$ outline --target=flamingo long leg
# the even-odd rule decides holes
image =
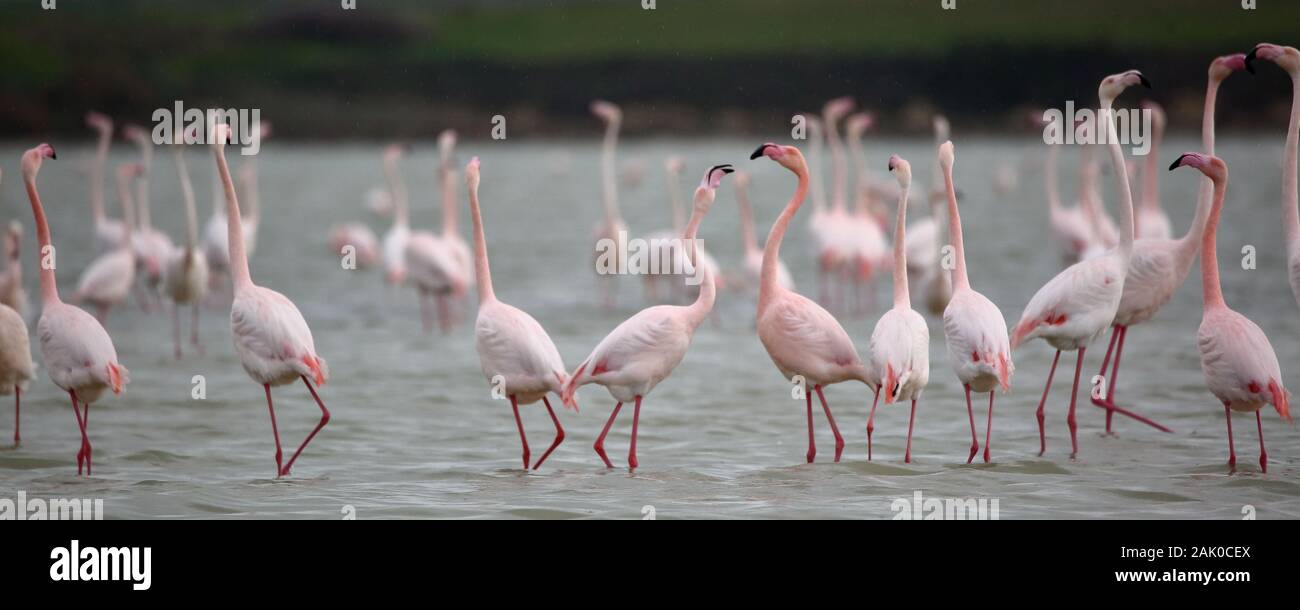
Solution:
[[[512,393],[509,398],[511,403],[514,416],[520,436],[523,450],[522,457],[525,471],[528,469],[530,462],[530,451],[525,431],[519,412],[516,396]]]
[[[1045,453],[1045,404],[1049,394],[1055,371],[1058,365],[1061,354],[1060,350],[1057,350],[1048,376],[1043,395],[1037,410],[1036,415],[1040,432],[1040,450],[1039,457]]]
[[[610,416],[593,446],[596,452],[606,464],[607,468],[614,468],[607,456],[604,447],[604,443],[607,435],[620,410],[623,403],[619,401],[614,408]]]
[[[429,308],[429,296],[426,291],[420,290],[418,296],[420,303],[422,322],[422,327],[425,333],[431,333],[433,324],[432,319],[432,315]]]
[[[972,443],[967,463],[972,463],[974,458],[979,451],[979,447],[973,414],[973,408],[971,400],[971,390],[969,384],[964,384],[964,388],[968,411],[968,415],[972,437]]]
[[[983,458],[985,463],[990,463],[990,450],[991,426],[993,415],[993,408],[995,395],[995,391],[990,391],[989,394],[988,420],[986,428],[986,439],[984,447]]]
[[[282,475],[286,475],[290,473],[293,464],[305,448],[318,433],[330,420],[330,413],[319,397],[315,389],[304,375],[301,378],[321,410],[322,414],[321,418],[316,426],[311,433],[307,436],[286,465],[282,471]]]
[[[1264,444],[1264,439],[1262,429],[1262,423],[1261,410],[1256,410],[1258,436],[1260,445],[1260,456],[1259,461],[1262,473],[1267,473],[1267,455]]]
[[[642,396],[638,395],[635,397],[634,414],[628,460],[629,468],[635,469],[638,465],[636,454],[637,441],[639,421],[639,414],[642,400]]]
[[[544,403],[556,429],[556,435],[551,445],[539,459],[533,467],[536,471],[549,456],[565,439],[565,432],[548,399],[544,396],[542,399]]]
[[[85,457],[86,448],[89,444],[87,436],[87,432],[77,402],[75,391],[69,390],[69,395],[71,399],[73,409],[81,436],[81,444],[76,455],[78,466],[78,475],[80,476],[83,472],[83,465]]]
[[[1071,459],[1076,459],[1078,450],[1077,435],[1077,421],[1076,414],[1077,394],[1086,348],[1079,348],[1076,366],[1076,370],[1073,387],[1070,406],[1067,417],[1067,423],[1070,430],[1072,450],[1071,455]]]
[[[1111,421],[1114,414],[1118,413],[1167,433],[1172,433],[1171,429],[1148,418],[1116,405],[1114,401],[1114,396],[1116,389],[1120,358],[1128,330],[1127,326],[1116,326],[1112,334],[1112,348],[1118,338],[1118,346],[1114,354],[1114,360],[1108,380],[1107,395],[1105,399],[1090,399],[1093,405],[1107,409],[1107,434],[1112,430]],[[1106,367],[1111,364],[1110,359],[1111,353],[1109,349],[1099,374],[1106,377]]]
[[[808,449],[806,455],[807,463],[813,463],[816,455],[816,450],[813,426],[812,403],[812,394],[808,392],[805,387],[805,393],[807,408],[808,442]]]
[[[271,396],[270,384],[264,384],[264,388],[266,396],[270,418],[276,449],[275,455],[276,465],[276,474],[278,478],[283,473],[282,461],[282,450],[275,413]]]
[[[171,314],[173,325],[174,353],[174,357],[178,360],[182,359],[181,338],[181,328],[179,316],[179,305],[173,304],[171,310]]]
[[[1229,456],[1228,465],[1230,469],[1230,473],[1235,471],[1236,458],[1232,427],[1231,414],[1231,409],[1226,401],[1224,404],[1229,447]]]
[[[821,385],[815,385],[815,390],[823,407],[835,439],[835,455],[834,462],[839,462],[842,454],[845,443],[836,423],[823,393]]]
[[[909,424],[907,441],[905,455],[905,463],[910,463],[910,454],[913,430],[916,412],[917,400],[913,399],[912,401],[911,410],[909,418]]]
[[[440,329],[443,334],[447,334],[451,331],[452,325],[451,311],[449,310],[448,297],[444,294],[438,294],[436,297],[438,316]]]
[[[867,424],[868,448],[868,458],[870,462],[872,458],[872,434],[874,430],[874,415],[879,401],[880,389],[881,388],[877,387]]]
[[[21,391],[21,387],[15,384],[15,423],[14,442],[15,446],[19,445],[21,441],[20,428],[20,413]]]
[[[200,305],[197,298],[192,305],[192,311],[191,334],[190,340],[192,345],[199,355],[203,355],[204,351],[199,336],[199,329]]]

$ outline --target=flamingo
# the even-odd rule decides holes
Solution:
[[[530,452],[522,421],[519,415],[519,406],[542,401],[556,428],[555,440],[532,467],[535,471],[565,439],[564,430],[546,395],[550,392],[562,397],[569,376],[556,346],[541,325],[529,313],[496,299],[492,281],[478,194],[480,178],[480,160],[474,156],[465,170],[472,219],[479,306],[475,327],[475,342],[483,373],[491,385],[502,388],[510,400],[523,447],[523,466],[526,471],[530,465]],[[576,401],[569,405],[576,411]]]
[[[805,390],[809,384],[818,396],[836,441],[835,461],[839,461],[845,444],[823,393],[823,386],[853,380],[860,381],[875,390],[878,386],[874,383],[846,331],[826,309],[794,291],[782,287],[777,280],[781,243],[790,223],[807,196],[810,180],[808,165],[797,147],[765,143],[752,152],[751,160],[764,155],[796,175],[798,184],[794,194],[774,223],[765,244],[757,310],[757,326],[759,338],[776,367],[787,380],[801,383],[806,401],[809,443],[806,459],[812,464],[816,454],[812,415],[812,394]]]
[[[685,225],[682,201],[680,194],[680,175],[685,165],[680,157],[672,156],[665,160],[665,170],[673,228],[669,230],[658,231],[645,238],[654,250],[652,256],[657,257],[661,264],[675,260],[683,260],[683,273],[690,277],[695,275],[693,260],[706,267],[715,285],[715,291],[721,291],[726,287],[720,267],[703,245],[695,244],[695,257],[687,257],[675,237],[681,234]],[[667,279],[671,285],[674,281],[672,274],[660,273],[646,275],[646,284],[651,300],[655,299],[659,278]]]
[[[149,289],[149,298],[155,296],[162,279],[162,265],[171,255],[175,248],[171,240],[165,233],[153,228],[151,221],[150,190],[153,167],[153,145],[151,137],[143,128],[135,125],[127,125],[123,131],[123,137],[139,146],[141,155],[141,171],[137,184],[137,194],[135,198],[137,225],[133,233],[133,244],[136,251],[136,262],[139,269],[145,272],[144,278]]]
[[[214,172],[212,184],[212,212],[204,227],[204,253],[208,261],[211,279],[216,282],[229,271],[228,219],[225,210],[223,186],[219,176]],[[256,155],[241,167],[239,178],[248,203],[248,215],[241,220],[241,229],[245,244],[245,252],[249,257],[255,252],[258,225],[260,221],[260,198],[257,180]],[[260,120],[258,138],[267,138],[270,134],[270,122]]]
[[[375,265],[380,259],[379,241],[374,232],[363,222],[346,222],[334,226],[331,230],[328,239],[329,246],[334,253],[340,254],[345,246],[352,246],[355,250],[357,267],[364,269]]]
[[[1300,129],[1300,51],[1293,47],[1285,47],[1268,43],[1260,43],[1245,57],[1248,68],[1255,59],[1272,61],[1285,70],[1291,76],[1293,92],[1292,106],[1287,131],[1285,154],[1283,161],[1282,210],[1288,250],[1289,278],[1297,304],[1300,305],[1300,196],[1297,189],[1297,152]]]
[[[740,230],[745,259],[745,269],[746,285],[756,289],[760,285],[763,251],[757,246],[752,209],[748,194],[750,179],[748,173],[738,170],[735,174],[735,193],[740,215]],[[778,259],[777,264],[777,283],[787,290],[795,290],[794,281],[786,265]]]
[[[1136,219],[1137,239],[1152,238],[1168,240],[1173,236],[1172,225],[1168,216],[1161,207],[1159,184],[1158,157],[1167,122],[1166,115],[1162,107],[1154,101],[1146,100],[1142,104],[1142,109],[1151,111],[1152,123],[1152,145],[1146,156],[1143,177],[1142,196]]]
[[[926,307],[933,314],[942,315],[950,301],[953,290],[951,274],[937,264],[942,250],[942,241],[945,229],[944,224],[944,215],[941,211],[941,205],[946,202],[940,158],[940,145],[949,139],[949,122],[944,116],[940,115],[934,118],[934,131],[936,139],[935,154],[932,159],[932,188],[928,198],[933,239],[928,245],[928,249],[922,250],[929,259],[929,265],[922,267],[926,291]],[[908,262],[912,261],[910,252]]]
[[[1067,422],[1070,429],[1073,460],[1078,453],[1076,411],[1078,385],[1087,346],[1111,325],[1122,296],[1134,239],[1132,198],[1123,156],[1112,117],[1113,100],[1125,89],[1136,84],[1149,88],[1150,82],[1137,70],[1106,76],[1099,85],[1099,94],[1113,165],[1117,175],[1122,223],[1120,241],[1117,247],[1100,256],[1084,260],[1065,269],[1040,289],[1029,302],[1012,334],[1011,345],[1013,350],[1025,341],[1041,337],[1057,350],[1037,412],[1040,431],[1040,456],[1045,452],[1044,408],[1056,367],[1062,351],[1078,351],[1078,356]]]
[[[80,308],[63,303],[59,296],[53,265],[41,264],[40,271],[42,313],[36,327],[45,368],[54,384],[69,393],[81,436],[81,445],[77,454],[78,475],[82,474],[84,462],[86,476],[91,475],[92,449],[88,432],[89,405],[100,398],[106,389],[118,395],[129,382],[129,370],[119,363],[112,340],[101,324],[92,316]],[[55,150],[49,144],[43,143],[24,153],[22,160],[23,179],[33,212],[41,257],[53,251],[50,231],[36,185],[36,179],[44,159],[56,159]],[[119,250],[130,252],[128,239]],[[79,401],[84,407],[84,414],[78,406]],[[130,227],[129,218],[123,227]]]
[[[1049,143],[1046,157],[1045,180],[1046,197],[1048,204],[1050,226],[1061,250],[1063,260],[1071,264],[1082,260],[1083,254],[1088,248],[1093,239],[1083,204],[1067,208],[1062,204],[1058,184],[1058,164],[1060,144]]]
[[[191,328],[190,341],[192,346],[201,353],[202,347],[199,338],[199,322],[200,304],[207,291],[209,270],[207,260],[198,239],[197,214],[193,187],[184,158],[184,144],[177,143],[172,146],[173,159],[178,173],[186,215],[186,230],[184,246],[180,248],[173,248],[166,258],[162,276],[162,283],[173,302],[172,312],[173,324],[174,352],[177,359],[182,356],[179,308],[185,304],[191,304]]]
[[[441,180],[443,204],[443,230],[441,235],[458,269],[457,275],[464,279],[466,289],[474,287],[475,281],[474,259],[469,246],[462,236],[459,230],[457,209],[455,173],[453,163],[453,153],[457,138],[455,131],[448,129],[439,134],[440,163],[439,174]]]
[[[1212,198],[1213,182],[1206,178],[1199,193],[1195,216],[1187,232],[1180,239],[1148,238],[1135,240],[1122,296],[1113,322],[1110,343],[1099,374],[1108,381],[1105,397],[1092,397],[1092,404],[1107,409],[1106,430],[1111,433],[1120,358],[1129,327],[1149,320],[1169,301],[1188,276],[1199,249]],[[1244,54],[1221,56],[1210,62],[1202,124],[1203,149],[1212,156],[1215,150],[1215,110],[1218,90],[1223,81],[1235,71],[1246,69]],[[1146,182],[1152,184],[1150,174],[1157,171],[1148,160]],[[1138,419],[1165,432],[1170,430],[1145,418]],[[1109,376],[1105,373],[1111,361],[1112,350],[1115,360]],[[1153,159],[1156,153],[1153,147],[1148,159]]]
[[[104,182],[108,154],[111,143],[113,128],[112,120],[105,115],[93,111],[87,113],[85,119],[86,124],[97,132],[96,152],[91,164],[90,174],[91,192],[90,197],[97,250],[102,253],[116,249],[122,243],[124,231],[123,222],[108,218],[105,212]]]
[[[805,163],[810,171],[810,189],[813,209],[808,224],[814,255],[817,261],[819,301],[829,307],[834,307],[831,291],[834,284],[833,279],[843,262],[843,254],[836,240],[838,236],[836,223],[845,221],[843,217],[833,218],[825,198],[825,189],[823,176],[821,172],[821,154],[824,141],[823,125],[820,119],[810,113],[804,113],[807,123],[809,139],[809,154]]]
[[[251,278],[245,246],[243,226],[237,196],[224,151],[229,135],[229,126],[218,124],[210,141],[223,189],[226,206],[230,269],[234,293],[231,306],[231,325],[236,353],[249,377],[264,387],[276,448],[275,458],[277,477],[289,475],[293,465],[306,447],[330,420],[330,414],[315,388],[326,383],[328,376],[327,363],[316,351],[310,329],[296,306],[285,296],[271,289],[254,284]],[[318,423],[287,462],[282,465],[282,452],[271,395],[271,387],[289,384],[299,380],[303,382],[323,414]]]
[[[593,232],[594,240],[598,243],[604,240],[619,241],[619,234],[626,234],[628,227],[622,218],[618,207],[616,165],[616,149],[622,118],[621,108],[612,103],[601,99],[591,102],[590,111],[605,123],[605,131],[603,139],[601,163],[602,185],[603,217],[596,225]],[[613,274],[602,274],[601,288],[605,309],[612,309],[615,302],[614,290],[610,283],[613,279]],[[600,252],[598,248],[594,252],[596,263],[600,261]],[[596,270],[599,274],[601,270],[597,264]]]
[[[28,297],[23,284],[23,276],[20,258],[20,252],[23,229],[21,223],[15,220],[10,222],[4,240],[5,247],[4,254],[7,262],[5,268],[0,273],[0,303],[7,306],[17,312],[25,320],[28,308]]]
[[[130,190],[130,181],[142,175],[143,167],[137,164],[121,164],[117,176],[118,195],[123,209],[124,227],[124,239],[118,248],[96,258],[81,274],[73,299],[74,303],[87,302],[96,306],[96,317],[101,324],[106,320],[109,310],[127,297],[135,280],[137,251],[133,244],[134,204]]]
[[[860,310],[865,302],[869,303],[869,299],[862,299],[861,291],[867,288],[869,295],[873,295],[868,284],[876,269],[888,264],[888,241],[881,226],[871,209],[873,200],[872,186],[862,145],[862,135],[875,121],[869,113],[861,112],[847,117],[845,126],[849,148],[857,169],[857,181],[855,191],[855,205],[850,232],[854,244],[856,280],[855,293],[859,300]]]
[[[400,144],[390,144],[383,152],[383,168],[395,206],[392,225],[382,238],[382,250],[386,281],[391,285],[399,285],[406,281],[406,247],[410,237],[409,216],[409,201],[405,183],[401,176],[399,163],[405,154],[405,146]]]
[[[894,154],[889,161],[889,170],[895,173],[900,189],[893,247],[894,306],[879,319],[872,333],[869,346],[872,382],[876,388],[883,388],[887,405],[897,401],[911,401],[907,441],[904,462],[910,463],[910,451],[917,404],[929,380],[929,332],[924,318],[911,308],[907,272],[906,247],[906,214],[911,181],[910,163]],[[875,409],[880,399],[877,392],[867,424],[868,446],[868,459],[872,459],[872,437]]]
[[[970,392],[990,394],[983,457],[985,463],[990,462],[991,423],[996,389],[1000,387],[1004,393],[1010,389],[1010,378],[1015,371],[1005,319],[996,305],[986,297],[972,288],[969,280],[964,248],[964,238],[952,172],[954,161],[954,145],[949,141],[939,146],[939,158],[948,203],[949,221],[954,249],[953,290],[952,296],[943,313],[945,339],[954,372],[964,388],[972,437],[972,442],[967,464],[971,463],[979,450]]]
[[[417,289],[421,303],[424,332],[432,332],[432,322],[427,305],[431,299],[436,301],[440,326],[443,333],[450,332],[452,322],[451,313],[447,301],[448,297],[459,297],[465,293],[469,283],[464,269],[458,262],[454,248],[449,242],[433,232],[420,230],[411,232],[407,241],[404,254],[406,271],[410,281]],[[444,173],[446,181],[454,180],[454,172],[448,171]]]
[[[1170,170],[1185,166],[1195,168],[1213,181],[1213,207],[1202,241],[1201,261],[1204,304],[1203,317],[1197,335],[1202,367],[1208,388],[1224,405],[1229,444],[1229,469],[1235,469],[1236,458],[1232,435],[1232,411],[1255,412],[1260,445],[1259,463],[1262,472],[1267,472],[1267,456],[1263,438],[1261,408],[1271,403],[1285,422],[1292,422],[1289,407],[1290,392],[1285,388],[1276,354],[1264,332],[1254,322],[1227,306],[1220,282],[1216,246],[1217,229],[1223,207],[1228,180],[1228,168],[1220,158],[1200,153],[1185,153],[1170,166]]]
[[[702,280],[696,300],[690,306],[656,305],[642,310],[618,326],[599,343],[565,383],[562,397],[565,404],[576,409],[575,393],[579,387],[594,383],[605,387],[617,403],[594,445],[594,449],[608,467],[613,467],[605,452],[604,441],[623,404],[635,401],[628,465],[634,470],[638,465],[636,449],[640,410],[643,397],[672,373],[685,356],[696,329],[709,316],[715,301],[715,286],[708,267],[702,265]],[[698,228],[714,200],[716,189],[725,175],[734,171],[728,164],[710,167],[694,194],[694,208],[684,234],[684,241],[693,253]]]

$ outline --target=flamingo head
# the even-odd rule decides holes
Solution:
[[[85,118],[85,122],[87,126],[101,132],[111,132],[113,127],[112,121],[107,115],[94,111],[86,112]]]
[[[468,163],[465,170],[465,178],[468,189],[472,192],[476,192],[479,186],[480,180],[480,161],[478,156],[474,156]]]
[[[122,133],[123,138],[142,147],[152,143],[147,131],[138,125],[131,124],[124,127]]]
[[[256,132],[259,139],[264,139],[272,135],[272,122],[258,118],[258,126]]]
[[[955,161],[954,148],[952,143],[949,139],[941,144],[938,151],[941,168],[946,172],[951,170]]]
[[[446,129],[439,134],[437,142],[439,151],[440,161],[444,167],[450,167],[453,152],[457,142],[457,132],[452,129]]]
[[[855,105],[854,99],[849,96],[844,96],[829,100],[823,107],[823,115],[828,123],[833,123],[851,112]]]
[[[1098,94],[1103,106],[1110,106],[1117,97],[1126,89],[1132,86],[1139,85],[1151,89],[1150,81],[1139,71],[1133,69],[1123,72],[1111,75],[1104,78],[1099,86]]]
[[[22,161],[22,174],[25,180],[34,180],[39,171],[44,159],[58,159],[54,149],[49,143],[42,143],[34,148],[30,149],[23,154]]]
[[[220,151],[231,141],[231,131],[229,126],[224,123],[217,123],[212,126],[210,134],[209,143],[214,149]]]
[[[1241,53],[1219,56],[1212,62],[1209,68],[1209,76],[1212,80],[1223,81],[1234,72],[1239,71],[1246,70],[1253,74],[1254,68],[1246,63],[1246,54]]]
[[[874,126],[876,120],[873,113],[862,111],[849,116],[846,122],[846,131],[851,139],[855,139],[860,138],[863,133]]]
[[[1143,100],[1141,107],[1144,111],[1149,109],[1152,119],[1152,126],[1156,133],[1163,133],[1167,122],[1166,114],[1162,106],[1158,103],[1152,100]]]
[[[145,174],[145,169],[143,165],[139,163],[121,163],[118,168],[118,174],[122,179],[127,180],[140,177]]]
[[[1169,170],[1171,171],[1180,167],[1193,167],[1216,182],[1226,179],[1228,171],[1225,163],[1217,157],[1195,152],[1189,152],[1181,155],[1170,165]]]
[[[1268,43],[1260,43],[1245,56],[1244,60],[1246,69],[1253,73],[1253,63],[1256,59],[1272,61],[1292,75],[1300,74],[1300,51],[1293,47],[1289,47]]]
[[[675,155],[673,155],[666,158],[664,162],[665,171],[671,175],[679,175],[684,169],[685,163],[682,157]]]
[[[906,189],[910,186],[911,178],[911,170],[910,163],[896,154],[889,157],[888,170],[894,173],[901,189]]]
[[[7,255],[11,260],[19,258],[21,242],[24,232],[23,225],[16,220],[12,220],[9,224],[6,236]]]
[[[386,163],[398,161],[404,157],[407,149],[407,146],[403,143],[393,143],[384,148],[383,158]]]
[[[937,141],[947,141],[950,137],[950,124],[948,119],[943,114],[936,114],[933,119],[933,127]]]
[[[621,121],[622,113],[620,107],[611,102],[603,100],[594,100],[590,106],[590,112],[607,123],[617,123]]]
[[[807,175],[807,167],[803,155],[796,146],[781,146],[771,142],[760,145],[751,155],[751,160],[764,156],[768,157],[787,169],[801,175]]]
[[[726,175],[735,172],[734,168],[728,163],[711,167],[704,175],[701,182],[694,195],[695,208],[698,213],[703,214],[707,213],[715,197],[715,191],[720,185],[722,180]]]

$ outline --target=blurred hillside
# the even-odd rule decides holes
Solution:
[[[1249,12],[1235,0],[957,0],[958,10],[944,11],[937,0],[654,0],[655,10],[642,9],[642,0],[506,0],[414,2],[357,0],[357,10],[343,10],[339,0],[256,1],[58,0],[56,11],[40,10],[40,0],[0,0],[0,55],[5,75],[0,81],[0,136],[84,132],[81,115],[91,107],[144,124],[153,110],[183,99],[187,106],[258,107],[286,138],[423,137],[451,125],[471,137],[486,137],[492,114],[506,115],[511,136],[592,134],[587,102],[598,96],[624,104],[629,133],[741,133],[786,128],[791,112],[817,110],[824,99],[848,93],[882,115],[881,128],[891,131],[925,131],[931,111],[946,111],[959,129],[992,131],[1020,125],[1026,108],[1061,105],[1067,98],[1090,104],[1101,75],[1139,67],[1156,83],[1151,96],[1166,105],[1176,128],[1197,126],[1207,64],[1218,54],[1247,50],[1260,40],[1295,45],[1300,2],[1261,2]],[[1220,104],[1223,128],[1276,124],[1289,102],[1290,84],[1281,71],[1266,64],[1257,78],[1239,77],[1225,87]]]

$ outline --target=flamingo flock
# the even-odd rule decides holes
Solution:
[[[1086,352],[1108,330],[1111,338],[1089,401],[1105,411],[1107,434],[1116,413],[1170,433],[1170,429],[1117,401],[1118,374],[1129,328],[1149,321],[1172,300],[1199,256],[1204,306],[1197,342],[1207,388],[1225,408],[1230,469],[1236,469],[1233,412],[1255,413],[1262,473],[1268,470],[1262,412],[1270,405],[1290,423],[1289,399],[1280,362],[1261,326],[1228,307],[1219,276],[1216,244],[1229,182],[1228,164],[1215,155],[1215,110],[1219,87],[1233,74],[1271,61],[1292,76],[1293,102],[1285,145],[1282,202],[1289,279],[1300,306],[1300,208],[1297,203],[1297,127],[1300,123],[1300,51],[1264,43],[1245,53],[1217,57],[1209,65],[1202,122],[1202,150],[1181,154],[1168,169],[1191,168],[1202,174],[1193,223],[1177,237],[1159,193],[1159,152],[1166,122],[1160,106],[1147,102],[1155,130],[1151,155],[1141,164],[1126,159],[1116,129],[1114,103],[1127,89],[1152,85],[1137,69],[1106,76],[1098,86],[1098,116],[1118,201],[1118,221],[1109,218],[1096,183],[1100,171],[1089,144],[1082,148],[1078,205],[1063,205],[1057,179],[1060,145],[1048,144],[1044,169],[1048,227],[1069,264],[1034,293],[1010,328],[1001,308],[973,286],[955,176],[956,151],[945,118],[934,117],[933,171],[918,197],[931,211],[908,224],[908,203],[914,199],[912,164],[897,154],[887,157],[893,183],[875,183],[863,139],[876,120],[846,96],[828,101],[819,114],[805,115],[812,139],[806,147],[766,142],[753,151],[749,161],[769,160],[793,175],[793,191],[761,245],[756,237],[753,176],[726,163],[708,166],[693,193],[689,218],[683,219],[677,179],[688,165],[675,155],[665,162],[673,229],[650,234],[665,246],[654,255],[679,259],[687,273],[646,279],[648,306],[619,323],[571,369],[538,318],[497,298],[479,196],[485,164],[476,156],[457,171],[454,131],[438,136],[437,192],[415,194],[440,206],[441,228],[416,228],[402,166],[410,147],[393,143],[380,156],[387,187],[368,197],[393,218],[382,239],[362,221],[334,224],[327,240],[333,254],[355,254],[356,268],[378,267],[392,290],[411,286],[419,299],[423,328],[451,338],[471,289],[478,293],[473,332],[481,370],[495,398],[509,402],[521,445],[523,470],[539,470],[567,438],[551,395],[576,414],[582,386],[602,385],[615,403],[591,448],[606,468],[614,467],[604,444],[624,405],[633,405],[627,467],[637,469],[641,407],[656,387],[681,370],[698,330],[727,292],[746,289],[754,298],[754,333],[782,378],[792,384],[806,411],[808,464],[817,458],[814,393],[835,441],[833,461],[842,461],[847,444],[826,396],[832,385],[845,384],[837,403],[865,413],[866,459],[873,462],[876,409],[902,402],[910,407],[903,463],[912,463],[918,408],[931,380],[929,312],[940,320],[950,366],[964,393],[971,437],[964,463],[990,462],[995,396],[1011,391],[1016,348],[1040,338],[1055,350],[1036,412],[1040,456],[1047,453],[1047,403],[1063,351],[1077,354],[1066,419],[1072,460],[1080,455],[1077,408]],[[255,158],[233,173],[224,151],[232,136],[230,126],[213,124],[207,138],[215,170],[211,215],[202,231],[183,144],[168,146],[179,182],[185,229],[178,243],[151,225],[150,208],[154,142],[144,129],[127,126],[121,135],[138,148],[139,160],[120,164],[114,175],[121,220],[109,218],[103,190],[114,124],[94,111],[85,117],[98,138],[89,169],[91,224],[98,256],[85,267],[68,304],[56,285],[53,237],[36,181],[44,161],[57,159],[53,146],[42,143],[22,155],[21,175],[34,218],[39,257],[40,313],[35,329],[45,374],[70,398],[81,441],[75,456],[79,475],[93,473],[90,407],[107,393],[122,394],[131,380],[106,329],[109,314],[133,297],[146,309],[164,297],[171,303],[174,358],[183,358],[181,308],[191,307],[190,348],[200,354],[199,312],[229,280],[230,326],[235,355],[249,378],[264,389],[274,447],[275,477],[285,477],[331,419],[319,390],[331,377],[305,317],[289,297],[254,282],[249,262],[262,218]],[[5,268],[0,271],[0,395],[14,395],[14,444],[20,444],[21,400],[37,369],[31,354],[21,260],[22,227],[14,223],[4,235]],[[592,237],[619,241],[629,232],[618,203],[617,144],[624,113],[611,101],[595,101],[589,109],[606,127],[601,154],[602,213]],[[734,173],[743,269],[730,282],[698,237],[726,176]],[[321,412],[316,424],[286,460],[271,389],[301,382]],[[807,223],[818,279],[798,283],[781,258],[782,244],[807,199],[813,200]],[[881,312],[861,354],[839,317],[871,313],[875,284],[892,283],[892,306]],[[520,408],[542,402],[554,428],[554,439],[534,462]],[[458,224],[461,184],[465,185],[472,239],[463,239]],[[607,310],[616,306],[615,283],[601,275],[598,298]],[[927,418],[952,418],[952,411],[927,398]],[[830,150],[829,190],[820,169],[823,142]],[[1142,188],[1137,202],[1129,183],[1140,165]],[[661,284],[682,299],[658,304]],[[972,394],[988,394],[987,410],[978,414]],[[795,288],[816,283],[817,301]],[[763,185],[765,194],[789,192],[775,183]],[[853,381],[866,385],[869,394],[855,395]],[[896,205],[890,234],[888,203]]]

